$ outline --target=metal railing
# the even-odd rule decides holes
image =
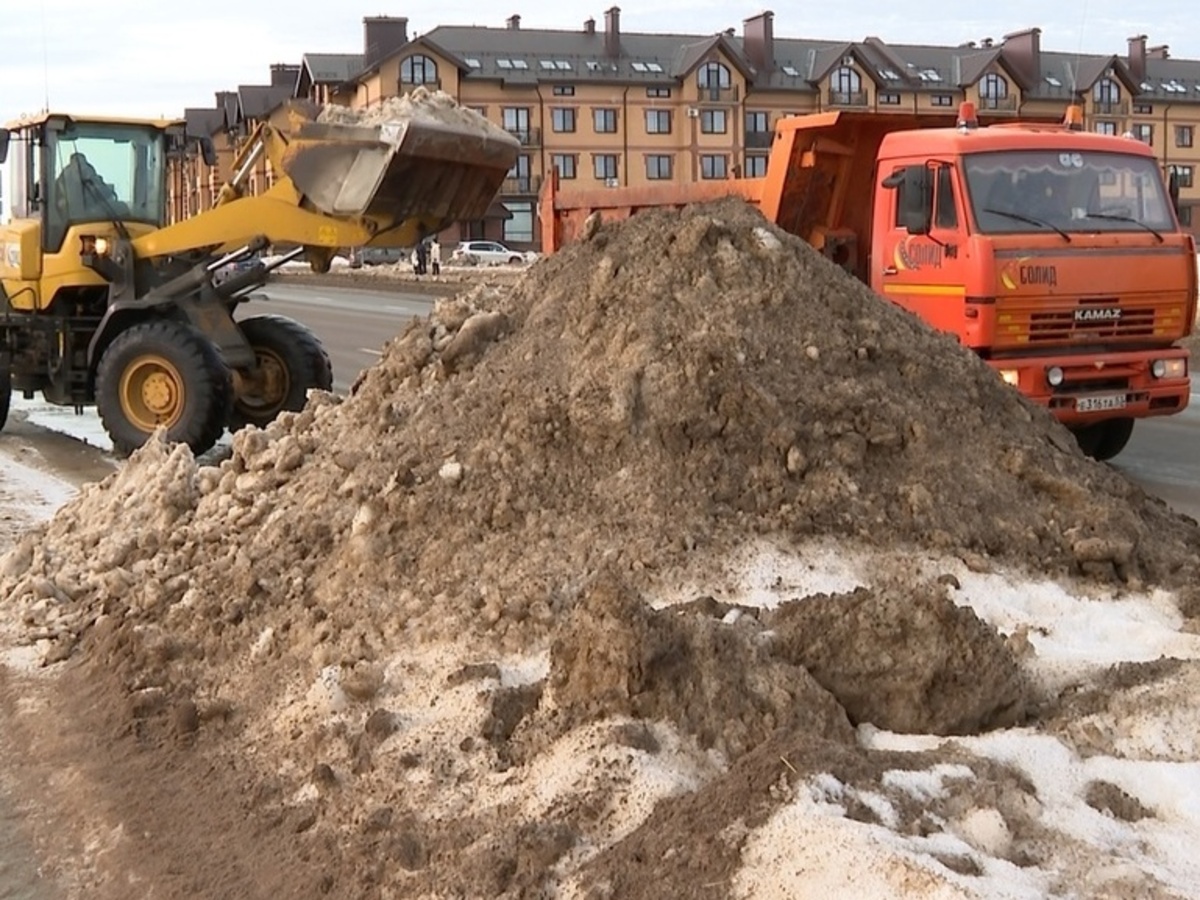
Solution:
[[[736,102],[739,98],[739,91],[737,86],[731,86],[727,87],[698,87],[699,102],[703,103],[710,102]]]
[[[867,107],[867,95],[865,91],[840,91],[830,89],[827,98],[829,106],[862,107]]]
[[[542,178],[538,175],[505,178],[502,183],[499,193],[503,195],[520,195],[537,194],[540,190]]]
[[[772,145],[774,132],[772,131],[748,131],[745,136],[745,146],[749,149],[768,149]]]
[[[536,127],[528,128],[515,128],[506,126],[505,130],[518,139],[522,146],[530,147],[535,146],[541,146],[542,140],[542,133],[541,129]]]
[[[1004,97],[980,97],[978,108],[982,111],[1016,111],[1016,96],[1006,96]]]

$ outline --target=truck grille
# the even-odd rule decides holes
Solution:
[[[1087,343],[1101,341],[1173,340],[1181,336],[1185,320],[1184,308],[1178,301],[1158,299],[1157,309],[1154,300],[1120,303],[1113,297],[1056,308],[1049,308],[1043,303],[1023,303],[1003,304],[997,311],[997,340],[1000,345],[1015,346]]]

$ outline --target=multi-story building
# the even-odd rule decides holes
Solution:
[[[191,162],[174,214],[187,215],[211,203],[228,173],[227,160],[258,119],[272,115],[290,96],[365,109],[420,86],[443,90],[518,137],[523,149],[487,219],[462,224],[447,237],[502,237],[516,246],[537,247],[536,197],[549,171],[557,170],[562,189],[759,176],[764,174],[775,120],[784,115],[838,109],[866,110],[880,115],[913,114],[952,121],[962,100],[974,101],[984,123],[1018,118],[1061,119],[1069,103],[1083,106],[1086,127],[1145,140],[1179,177],[1184,221],[1190,225],[1200,194],[1193,175],[1200,158],[1194,139],[1200,120],[1200,61],[1170,59],[1166,46],[1148,47],[1145,35],[1131,38],[1124,56],[1043,51],[1038,27],[957,46],[889,44],[874,35],[861,41],[824,41],[775,37],[773,12],[764,12],[745,20],[740,36],[733,29],[713,35],[671,35],[622,32],[619,7],[606,11],[601,28],[590,18],[576,31],[524,28],[516,14],[503,27],[439,26],[423,35],[410,35],[405,17],[366,17],[362,54],[305,53],[299,66],[272,66],[272,86],[238,88],[234,104],[221,92],[213,109],[187,110],[189,120],[218,137],[223,163],[209,172]],[[270,172],[256,173],[255,191],[270,182]]]

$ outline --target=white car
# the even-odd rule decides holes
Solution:
[[[500,242],[485,240],[462,241],[451,254],[451,260],[456,263],[493,265],[498,264],[519,264],[531,262],[537,258],[536,253],[511,249]]]

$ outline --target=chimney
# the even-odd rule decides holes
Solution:
[[[408,42],[407,26],[409,20],[405,17],[363,17],[364,37],[363,68],[369,69],[385,57]]]
[[[773,39],[773,11],[764,11],[743,21],[743,42],[746,55],[753,66],[760,71],[769,72],[775,68]]]
[[[515,14],[506,19],[506,28],[509,30],[520,30],[520,22],[521,18],[519,14]]]
[[[1040,42],[1041,28],[1035,27],[1029,29],[1004,35],[1001,51],[1003,56],[1014,72],[1027,84],[1031,85],[1037,83],[1041,77]]]
[[[620,11],[619,7],[613,6],[605,12],[605,52],[610,57],[619,57],[621,52],[620,41],[620,29],[619,25]]]
[[[1144,79],[1146,74],[1147,43],[1147,36],[1143,34],[1134,36],[1128,38],[1128,64],[1133,78],[1140,82]]]
[[[588,18],[584,23],[584,33],[588,35],[595,35],[595,27],[596,23],[594,18]]]
[[[1148,48],[1147,55],[1147,59],[1165,60],[1169,58],[1169,45],[1164,44]]]
[[[291,88],[295,87],[300,71],[300,66],[289,64],[272,64],[270,68],[271,74],[270,84],[274,87],[280,87],[285,86]]]

